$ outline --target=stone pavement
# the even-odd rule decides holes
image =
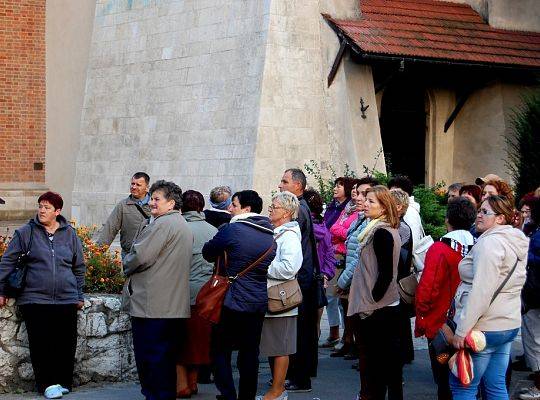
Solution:
[[[330,351],[321,349],[319,363],[319,377],[313,380],[313,391],[308,393],[289,394],[289,399],[294,400],[354,400],[360,383],[358,373],[350,368],[353,362],[329,357]],[[404,368],[404,399],[419,400],[431,400],[436,399],[436,389],[432,379],[427,350],[423,349],[415,351],[415,361]],[[68,400],[144,400],[137,383],[108,383],[100,385],[96,384],[86,385],[78,388],[70,394],[63,397]],[[199,385],[200,394],[191,398],[201,400],[214,400],[217,393],[214,384],[209,385]],[[268,364],[264,361],[260,366],[259,393],[264,393],[270,374]],[[39,400],[44,398],[33,393],[0,395],[0,400]],[[515,373],[512,385],[512,393],[516,392],[517,388],[531,383],[525,381],[526,373]]]
[[[359,376],[356,370],[351,369],[352,361],[347,361],[340,358],[329,358],[330,349],[319,349],[319,362],[318,377],[313,380],[313,391],[309,393],[291,393],[288,397],[292,400],[354,400],[359,388]],[[427,342],[423,339],[414,339],[415,359],[413,363],[404,367],[404,400],[436,400],[436,387],[433,382],[427,349]],[[74,392],[65,396],[65,400],[144,400],[137,382],[129,382],[127,383],[112,383],[90,384],[76,388]],[[264,393],[267,387],[267,383],[271,376],[267,360],[261,360],[259,375],[259,393]],[[199,394],[191,398],[198,400],[213,400],[218,392],[213,384],[199,386]],[[517,393],[518,389],[531,384],[531,382],[526,380],[527,373],[518,373],[514,372],[511,387],[511,394]],[[44,398],[34,393],[17,393],[0,395],[0,400],[40,400]],[[325,313],[321,325],[321,341],[328,337],[328,326]],[[514,343],[513,353],[517,354],[522,353],[520,336]],[[234,379],[238,379],[237,372]],[[512,395],[511,399],[518,399]]]

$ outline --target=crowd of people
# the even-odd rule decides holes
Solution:
[[[119,232],[125,286],[122,299],[131,319],[134,352],[142,393],[149,400],[164,400],[195,397],[200,382],[208,382],[212,373],[221,400],[286,400],[290,393],[312,391],[312,379],[317,377],[318,346],[332,349],[331,356],[355,360],[360,377],[358,400],[403,399],[403,366],[414,361],[413,335],[426,337],[438,399],[509,399],[510,346],[521,327],[525,362],[531,370],[534,384],[518,395],[524,400],[540,399],[540,188],[516,202],[510,185],[494,174],[476,180],[474,184],[452,184],[447,188],[446,235],[434,242],[423,230],[419,204],[414,199],[412,182],[405,176],[395,176],[383,185],[370,175],[360,178],[340,177],[335,180],[333,200],[327,205],[319,193],[309,187],[302,169],[285,170],[265,216],[262,197],[252,189],[233,192],[226,185],[211,189],[208,208],[202,193],[192,190],[182,191],[176,183],[159,180],[150,185],[150,177],[142,171],[132,176],[129,196],[118,203],[94,240],[101,245],[110,245]],[[81,241],[61,213],[63,202],[59,193],[47,192],[39,197],[37,217],[17,230],[0,262],[0,308],[15,296],[26,325],[37,390],[47,398],[59,398],[72,390],[77,331],[77,310],[84,306],[84,261]],[[217,322],[208,320],[198,307],[206,285],[217,272],[227,278],[228,286]],[[260,356],[267,357],[273,375],[265,394],[257,394]],[[320,339],[321,316],[326,306],[330,336]],[[26,272],[22,288],[14,293],[12,278],[21,268]],[[236,389],[231,362],[235,350],[240,381]],[[410,292],[411,276],[418,286]],[[416,317],[412,332],[411,317]]]

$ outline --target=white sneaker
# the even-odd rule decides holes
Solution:
[[[48,399],[57,399],[62,398],[63,394],[62,391],[62,387],[59,385],[52,385],[48,387],[47,387],[44,392],[44,397]]]
[[[527,388],[527,391],[523,392],[518,395],[519,399],[524,400],[540,400],[540,390],[535,386],[531,386],[533,387]]]

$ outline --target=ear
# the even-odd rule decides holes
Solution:
[[[247,211],[245,212],[251,213],[251,207],[249,206],[247,206],[243,209]]]

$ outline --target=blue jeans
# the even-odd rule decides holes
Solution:
[[[483,390],[482,391],[484,400],[508,400],[509,396],[506,388],[505,377],[510,358],[511,343],[518,333],[519,328],[509,330],[484,332],[486,339],[486,348],[481,352],[477,353],[471,352],[471,356],[474,366],[474,378],[469,386],[463,386],[455,376],[450,372],[450,386],[453,397],[453,400],[475,400],[480,381],[482,381]]]

